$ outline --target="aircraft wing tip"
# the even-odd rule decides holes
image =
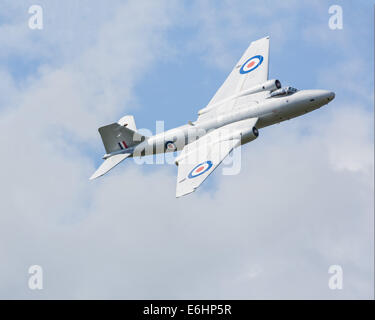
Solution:
[[[196,188],[193,189],[185,191],[178,192],[177,190],[176,194],[176,198],[180,198],[189,194],[193,193],[196,189]]]

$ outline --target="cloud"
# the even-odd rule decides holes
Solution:
[[[93,194],[89,191],[92,187],[87,178],[94,169],[87,153],[87,145],[93,142],[97,145],[97,128],[103,120],[115,117],[131,97],[131,88],[147,69],[147,64],[152,62],[157,56],[164,43],[163,32],[168,24],[167,14],[169,5],[165,1],[153,4],[130,2],[124,5],[116,5],[117,10],[111,18],[100,24],[97,39],[81,53],[77,53],[69,59],[57,66],[45,60],[36,73],[30,75],[19,93],[18,103],[10,107],[10,99],[4,100],[1,119],[1,143],[4,150],[13,155],[3,160],[3,165],[12,169],[2,173],[3,180],[2,189],[7,200],[2,203],[2,212],[9,212],[3,218],[4,226],[12,227],[13,233],[3,232],[2,237],[5,243],[11,244],[2,250],[2,256],[9,258],[11,270],[15,269],[15,275],[11,281],[17,278],[16,273],[24,274],[24,270],[17,268],[19,261],[30,261],[50,253],[53,248],[47,245],[52,234],[64,234],[57,226],[71,225],[89,215]],[[2,82],[3,88],[9,88],[8,93],[16,92],[11,75],[6,73],[7,77]],[[30,256],[27,251],[20,257],[10,258],[24,243],[29,243]],[[12,290],[1,293],[11,295],[15,287],[11,285]],[[44,38],[46,44],[53,45],[53,41]],[[40,230],[46,230],[47,238],[40,234]],[[55,238],[58,247],[64,240]],[[26,140],[25,146],[19,146],[20,142]],[[21,238],[14,238],[14,231]],[[22,44],[22,35],[17,39]],[[18,20],[13,27],[18,28]]]
[[[105,9],[101,21],[96,14],[86,24],[79,22],[80,14],[73,14],[75,29],[83,28],[67,47],[70,35],[61,43],[48,34],[33,50],[56,47],[54,52],[41,57],[37,70],[26,75],[19,87],[8,65],[1,68],[3,74],[1,88],[10,94],[1,100],[0,139],[4,153],[1,176],[0,255],[3,262],[0,268],[0,298],[103,298],[154,299],[296,298],[329,299],[373,297],[373,156],[372,113],[363,99],[357,102],[358,91],[350,94],[357,103],[342,105],[335,102],[314,113],[261,131],[259,139],[243,147],[241,175],[221,176],[219,168],[210,178],[215,188],[205,183],[197,193],[180,199],[174,199],[176,168],[167,166],[148,169],[129,160],[98,181],[90,182],[88,178],[94,169],[93,158],[102,151],[98,144],[97,127],[120,117],[136,98],[134,90],[148,74],[148,66],[168,56],[171,46],[168,31],[179,23],[175,16],[185,8],[162,1],[156,3],[131,1]],[[209,19],[222,12],[200,1],[191,8],[206,6],[208,16],[193,21],[203,28],[203,34],[193,34],[190,45],[197,47],[202,43],[206,20],[225,29],[225,23]],[[44,272],[44,290],[37,292],[27,289],[28,267],[33,264],[42,265]],[[339,263],[344,269],[344,291],[333,291],[328,288],[328,267]],[[9,55],[14,51],[23,56],[31,44],[22,42],[22,31],[13,45],[6,45]],[[207,27],[210,46],[225,57],[233,54],[227,46],[217,45],[213,30]],[[256,5],[257,14],[276,19],[277,8],[269,13],[266,6]],[[236,5],[233,12],[222,13],[233,24],[242,7]],[[7,24],[17,29],[23,21],[7,19]],[[49,10],[57,18],[60,6],[55,3]],[[225,32],[222,41],[229,44],[232,32]],[[331,82],[323,73],[320,81]]]
[[[146,175],[141,168],[129,162],[108,177],[92,185],[86,184],[82,173],[72,172],[77,178],[70,182],[64,175],[69,170],[77,170],[77,161],[72,161],[73,168],[57,162],[62,171],[56,191],[63,186],[72,185],[60,195],[47,190],[53,188],[54,178],[41,194],[40,186],[35,193],[30,192],[30,186],[18,189],[18,196],[24,200],[2,224],[10,228],[2,236],[10,243],[13,250],[7,254],[8,259],[19,263],[18,268],[7,270],[6,288],[13,287],[15,281],[20,288],[12,297],[34,298],[39,296],[21,286],[25,279],[15,276],[26,272],[21,268],[37,262],[44,266],[46,289],[39,297],[60,298],[260,298],[369,298],[372,294],[372,267],[367,253],[373,251],[371,223],[373,200],[370,192],[373,188],[365,161],[360,172],[337,170],[330,160],[330,153],[335,141],[327,132],[321,138],[316,133],[298,138],[299,124],[291,122],[278,128],[261,130],[263,141],[244,147],[242,171],[238,176],[221,176],[218,171],[214,175],[218,188],[215,193],[203,187],[200,192],[179,200],[173,198],[175,178],[166,167]],[[338,263],[344,267],[346,291],[335,292],[328,289],[328,266]],[[333,118],[332,114],[328,117],[333,127],[342,120]],[[48,183],[43,173],[43,184]],[[28,243],[27,250],[21,246]]]
[[[317,5],[307,1],[290,1],[286,2],[266,1],[254,1],[250,4],[245,4],[241,1],[223,1],[218,4],[208,0],[193,2],[182,20],[184,24],[196,31],[187,42],[187,49],[199,55],[204,62],[210,66],[228,71],[233,65],[250,42],[259,38],[270,36],[273,56],[281,54],[289,48],[291,42],[296,43],[296,34],[298,39],[303,38],[306,26],[314,26],[310,21],[306,21],[303,17],[313,15],[320,15],[320,20],[325,19],[323,26],[327,28],[328,15],[326,11],[322,15],[322,4]],[[304,27],[300,30],[295,26],[300,24]],[[291,33],[295,37],[290,37]]]

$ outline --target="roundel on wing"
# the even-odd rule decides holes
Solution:
[[[206,161],[204,162],[199,164],[191,170],[188,176],[189,179],[194,178],[201,175],[210,169],[212,166],[213,165],[211,161]]]
[[[240,73],[243,74],[249,73],[250,72],[254,70],[262,64],[263,60],[263,56],[261,55],[257,55],[250,58],[244,63],[240,69]]]

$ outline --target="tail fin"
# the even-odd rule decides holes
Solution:
[[[133,116],[125,116],[115,123],[98,128],[100,134],[107,154],[117,151],[129,148],[134,146],[145,140],[146,137],[142,136],[141,134],[137,133],[134,118]]]
[[[135,146],[140,143],[146,139],[146,137],[138,133],[137,134],[134,118],[133,116],[125,116],[115,123],[101,127],[98,130],[100,134],[107,154],[122,150]],[[90,178],[90,180],[97,178],[103,175],[109,171],[117,165],[122,161],[131,155],[131,153],[116,153],[118,154],[111,155],[107,158]]]
[[[131,115],[127,115],[123,117],[117,123],[123,126],[125,126],[130,129],[134,131],[137,131],[135,121],[133,116]]]

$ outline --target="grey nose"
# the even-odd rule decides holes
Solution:
[[[333,100],[335,97],[335,93],[334,92],[330,92],[328,96],[329,101],[330,100]]]

